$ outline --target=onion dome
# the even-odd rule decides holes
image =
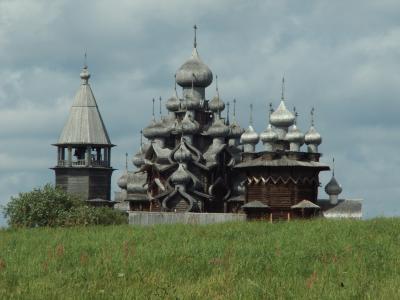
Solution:
[[[186,113],[184,118],[183,119],[180,123],[175,125],[175,130],[176,128],[177,133],[188,134],[192,134],[196,133],[199,129],[199,125],[197,121],[194,120],[190,117],[188,113]]]
[[[289,127],[294,124],[295,118],[295,117],[292,112],[291,112],[286,108],[284,100],[284,77],[282,80],[282,90],[281,101],[278,107],[275,111],[271,113],[270,118],[270,122],[273,126],[280,127]]]
[[[289,130],[289,132],[285,135],[287,141],[291,143],[295,143],[301,145],[305,144],[304,143],[304,135],[297,127],[295,123]]]
[[[238,123],[237,123],[235,119],[229,127],[230,130],[229,135],[230,138],[238,138],[244,133],[244,129],[240,127]]]
[[[188,87],[192,86],[201,87],[207,87],[212,83],[213,77],[212,73],[208,66],[202,62],[199,56],[197,49],[197,41],[196,39],[197,27],[195,24],[194,29],[194,46],[191,57],[180,67],[176,73],[176,80],[179,85],[183,87]]]
[[[216,94],[213,99],[209,102],[209,109],[215,113],[218,113],[223,111],[225,107],[225,105],[223,101],[221,99],[219,95],[218,82],[218,76],[216,76]]]
[[[269,124],[265,131],[263,131],[260,135],[260,140],[264,143],[272,143],[278,140],[278,135],[273,129],[271,125],[272,124]]]
[[[311,126],[305,136],[305,142],[307,145],[311,144],[316,145],[320,145],[322,141],[322,137],[321,136],[317,131],[314,126],[314,108],[312,108],[311,113]]]
[[[315,126],[311,126],[307,133],[306,132],[305,138],[305,142],[307,145],[310,144],[316,145],[320,145],[322,141],[322,137],[321,136],[316,130],[314,127]]]
[[[181,142],[179,147],[175,153],[174,154],[174,160],[178,162],[187,162],[191,160],[192,156],[191,152],[189,150],[184,143],[183,139],[181,139]]]
[[[283,100],[284,99],[282,99],[277,109],[271,114],[270,118],[270,122],[273,126],[280,127],[288,127],[294,124],[295,117],[292,112],[291,112],[287,109]]]
[[[241,126],[237,123],[236,116],[236,99],[234,99],[233,102],[233,120],[232,125],[231,123],[229,127],[230,129],[229,137],[232,138],[240,138],[240,136],[244,133],[244,129],[240,127]]]
[[[259,135],[257,134],[251,124],[249,126],[244,132],[241,136],[241,143],[244,144],[257,144],[259,140]]]
[[[134,155],[132,159],[132,163],[138,168],[140,168],[144,163],[144,150],[143,145],[141,145],[140,150]]]
[[[124,171],[124,172],[118,180],[117,182],[118,186],[122,189],[126,189],[127,188],[128,174],[127,170]]]
[[[128,183],[127,187],[127,191],[130,193],[141,194],[143,194],[147,192],[147,188],[139,178],[142,175],[134,174],[132,177],[132,182]]]
[[[180,108],[180,102],[176,88],[176,81],[175,84],[174,94],[167,100],[166,107],[169,111],[178,111]]]
[[[223,101],[220,99],[219,95],[216,95],[209,103],[209,109],[215,113],[223,111],[225,109],[225,105]]]
[[[200,58],[196,46],[192,52],[191,57],[180,67],[176,73],[176,77],[177,83],[182,87],[188,87],[192,86],[193,81],[193,86],[198,87],[206,87],[211,84],[213,79],[213,75],[211,71],[207,65],[202,62]]]
[[[190,176],[185,169],[182,164],[179,164],[179,166],[177,170],[172,174],[170,178],[171,182],[175,185],[181,185],[179,184],[185,185],[190,182],[191,178]]]
[[[209,136],[216,137],[225,137],[229,134],[230,130],[228,126],[225,125],[222,119],[216,119],[210,127],[208,128],[207,133]]]
[[[139,152],[138,153],[134,155],[132,159],[132,163],[138,168],[139,168],[144,164],[144,160],[143,153]]]
[[[162,121],[156,122],[154,119],[151,124],[145,128],[143,130],[143,135],[147,138],[151,139],[159,137],[165,137],[169,136],[170,132],[171,129],[167,126],[164,125]]]
[[[329,195],[338,195],[342,192],[342,188],[335,178],[334,173],[331,179],[325,187],[325,192]]]

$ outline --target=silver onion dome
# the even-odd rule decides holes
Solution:
[[[271,114],[270,118],[270,122],[273,126],[280,127],[288,127],[294,124],[295,118],[295,117],[292,112],[291,112],[287,109],[283,100],[282,99],[277,109]]]
[[[139,151],[134,155],[132,159],[132,163],[138,168],[140,168],[144,163],[144,154],[143,147],[141,146]]]
[[[218,82],[218,76],[216,76],[216,94],[212,100],[210,101],[208,105],[210,110],[215,113],[219,113],[223,111],[225,109],[225,105],[223,101],[221,99],[219,95]]]
[[[176,75],[176,79],[177,83],[182,87],[188,87],[192,86],[193,81],[193,86],[198,87],[206,87],[211,84],[213,79],[213,75],[211,71],[207,65],[202,62],[200,58],[196,46],[192,52],[191,57],[177,70]]]
[[[137,174],[133,174],[131,178],[132,181],[128,183],[127,187],[127,191],[130,193],[139,193],[139,194],[143,193],[143,194],[147,192],[147,188],[144,186],[143,182],[140,181],[138,177],[142,175]]]
[[[194,120],[190,117],[188,113],[186,113],[185,116],[181,122],[175,124],[175,128],[177,132],[177,133],[188,134],[192,134],[196,133],[199,129],[200,126],[199,126],[198,122]]]
[[[192,159],[192,155],[191,153],[184,143],[183,139],[181,139],[181,142],[179,147],[174,154],[174,160],[177,162],[187,162],[191,160]]]
[[[170,178],[171,182],[175,185],[179,185],[181,184],[185,185],[190,182],[191,178],[190,176],[185,169],[182,164],[179,164],[179,166],[177,170],[172,174]]]
[[[314,126],[314,111],[315,113],[314,106],[311,110],[311,126],[305,136],[305,143],[308,145],[316,145],[316,146],[320,145],[322,141],[322,137],[321,136],[317,131]]]
[[[122,189],[126,189],[127,187],[128,178],[128,174],[127,170],[125,170],[118,180],[117,182],[118,186]]]
[[[325,187],[325,192],[329,195],[338,195],[342,192],[342,188],[335,178],[334,174],[331,179]]]
[[[240,127],[236,120],[231,124],[230,123],[229,130],[230,128],[229,137],[232,138],[238,138],[244,133],[244,129]]]
[[[225,105],[223,101],[220,98],[218,94],[209,102],[209,108],[212,112],[217,113],[217,112],[221,112],[225,109]]]
[[[153,120],[151,124],[143,129],[143,134],[146,138],[151,139],[159,137],[165,137],[169,136],[171,129],[170,127],[166,126],[165,125],[162,120],[157,122],[158,121]]]
[[[180,102],[176,89],[173,95],[167,100],[166,107],[169,111],[178,111],[180,108]]]
[[[226,125],[224,123],[222,119],[216,119],[210,127],[208,128],[207,133],[209,136],[216,137],[227,137],[230,131],[229,127]]]
[[[274,130],[271,125],[272,124],[269,124],[266,129],[266,130],[261,133],[260,136],[260,140],[264,143],[272,143],[278,140],[278,135]]]
[[[249,126],[244,132],[241,136],[241,143],[244,144],[257,144],[259,140],[259,135],[257,134],[251,124]]]
[[[321,136],[317,131],[314,126],[311,126],[307,133],[305,135],[305,142],[307,145],[311,144],[316,145],[320,145],[322,142],[322,138]]]
[[[289,130],[285,137],[288,142],[297,144],[302,145],[304,144],[304,135],[297,127],[295,123]]]

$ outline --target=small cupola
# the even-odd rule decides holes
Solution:
[[[329,196],[329,197],[331,204],[337,204],[338,202],[338,195],[342,192],[342,188],[340,184],[338,182],[335,177],[335,171],[334,160],[333,158],[332,177],[328,183],[325,187],[325,191]]]
[[[225,109],[225,105],[223,101],[221,99],[219,94],[218,81],[218,76],[216,76],[216,94],[213,99],[209,102],[209,109],[213,112],[215,116],[220,116],[220,113]]]
[[[174,112],[180,110],[180,100],[177,92],[176,81],[176,75],[175,78],[175,83],[174,92],[172,96],[167,100],[166,107],[169,111]]]
[[[273,151],[275,142],[279,139],[278,135],[273,128],[270,122],[269,122],[267,127],[260,135],[260,139],[264,145],[266,151]],[[272,112],[273,114],[272,103],[270,103],[270,104],[270,113],[269,117],[270,119]]]
[[[286,135],[286,139],[290,144],[290,151],[300,151],[300,147],[304,144],[304,135],[297,127],[297,117],[298,115],[295,108],[294,107],[294,112],[295,120],[293,125],[289,130],[289,131]]]
[[[181,188],[183,188],[190,182],[191,178],[182,163],[179,163],[178,169],[171,175],[170,179],[173,185],[178,186]]]
[[[190,151],[185,144],[184,139],[185,138],[181,137],[180,145],[173,155],[173,157],[176,162],[185,163],[189,162],[192,158],[192,155]]]
[[[244,152],[255,152],[255,147],[259,140],[259,136],[253,127],[253,121],[252,114],[253,106],[254,105],[250,104],[250,119],[248,128],[247,128],[241,136],[241,142],[244,146]]]
[[[314,108],[312,108],[311,113],[311,124],[310,128],[306,134],[305,137],[305,143],[307,144],[308,152],[313,153],[318,153],[318,147],[322,142],[322,138],[320,134],[317,131],[314,126]]]

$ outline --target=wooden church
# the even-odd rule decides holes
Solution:
[[[236,118],[236,100],[233,101],[233,112],[231,117],[229,101],[226,105],[219,94],[218,79],[215,75],[215,96],[211,99],[206,98],[206,90],[214,81],[213,73],[200,57],[197,46],[196,26],[195,25],[193,47],[191,55],[176,72],[174,94],[164,103],[168,113],[163,116],[161,97],[158,104],[153,98],[153,117],[141,133],[148,141],[141,141],[139,150],[133,157],[134,170],[128,170],[128,165],[117,182],[120,189],[115,195],[115,202],[126,203],[129,211],[144,212],[245,213],[249,219],[277,219],[308,218],[321,215],[339,217],[361,217],[361,201],[337,199],[342,190],[333,175],[325,190],[330,199],[318,199],[319,173],[330,169],[328,165],[321,163],[318,148],[323,139],[314,126],[314,109],[310,112],[310,127],[304,135],[297,126],[297,113],[286,108],[283,79],[280,103],[274,111],[271,103],[266,130],[259,134],[254,130],[252,122],[252,108],[250,104],[250,120],[246,129],[241,127]],[[111,178],[113,170],[111,166],[111,142],[89,83],[90,75],[86,63],[80,75],[81,84],[73,102],[69,116],[57,143],[57,164],[54,168],[57,185],[69,192],[77,194],[93,205],[111,205]],[[256,146],[261,140],[263,149],[257,151]],[[155,105],[159,104],[159,117],[155,113]]]

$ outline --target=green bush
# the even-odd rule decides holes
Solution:
[[[38,227],[47,226],[51,227],[58,226],[91,225],[103,224],[101,225],[120,224],[127,223],[127,217],[123,212],[117,211],[107,207],[96,208],[88,206],[80,198],[70,194],[59,188],[55,187],[50,184],[46,184],[43,188],[35,188],[33,191],[21,193],[16,197],[12,197],[3,210],[4,215],[8,220],[9,225],[13,227]]]
[[[93,207],[84,205],[84,206],[75,207],[69,210],[64,212],[60,217],[60,226],[93,225],[110,225],[127,224],[127,218],[126,213],[119,211],[106,207]]]

